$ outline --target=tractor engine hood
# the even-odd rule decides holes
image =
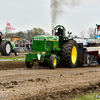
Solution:
[[[34,35],[33,40],[40,40],[53,41],[58,41],[59,37],[57,36],[51,36],[39,35],[40,36],[35,36]]]

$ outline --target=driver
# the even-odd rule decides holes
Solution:
[[[59,36],[59,46],[60,46],[63,35],[63,30],[60,28],[58,28],[58,32],[55,33],[55,35]]]

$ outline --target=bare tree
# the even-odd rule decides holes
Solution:
[[[6,27],[5,27],[4,31],[5,29],[5,33],[4,37],[7,38],[8,38],[7,35],[8,37],[8,33],[9,35],[11,31],[12,30]]]
[[[50,36],[50,33],[46,32],[45,35]]]
[[[6,27],[5,30],[6,33],[10,33],[12,30]]]
[[[94,35],[96,35],[95,30],[94,28],[89,28],[87,32],[89,38],[94,38]]]
[[[83,30],[80,32],[81,38],[85,38],[85,34],[86,34],[84,30]]]

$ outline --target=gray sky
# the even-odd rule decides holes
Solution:
[[[6,26],[6,21],[10,22],[15,28],[16,30],[12,32],[14,32],[30,30],[35,27],[39,27],[43,29],[44,29],[45,32],[47,32],[51,33],[52,28],[51,17],[50,0],[0,0],[0,30],[2,30],[3,31]],[[63,6],[63,14],[59,16],[57,23],[58,24],[64,25],[67,30],[68,31],[72,31],[73,35],[81,36],[80,35],[80,33],[83,29],[87,33],[89,27],[91,27],[95,28],[96,26],[96,24],[100,24],[100,13],[99,8],[100,10],[100,4],[99,0],[86,0],[82,1],[80,0],[81,2],[79,4],[71,6]],[[87,36],[86,34],[85,38]],[[63,0],[62,1],[63,3]]]

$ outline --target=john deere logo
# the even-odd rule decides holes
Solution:
[[[53,46],[56,48],[58,48],[58,46],[56,45]]]
[[[37,45],[40,45],[40,42],[37,42]]]

